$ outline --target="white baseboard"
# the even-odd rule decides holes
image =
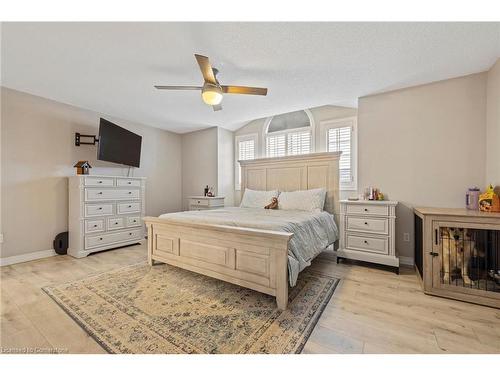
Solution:
[[[53,256],[57,255],[53,248],[48,250],[43,250],[30,253],[13,256],[2,258],[0,258],[0,266],[5,266],[25,262]]]
[[[413,257],[409,257],[399,256],[400,264],[411,266],[414,266],[414,261]]]

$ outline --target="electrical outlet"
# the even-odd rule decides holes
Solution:
[[[408,233],[403,233],[403,241],[408,242],[410,242],[410,234]]]

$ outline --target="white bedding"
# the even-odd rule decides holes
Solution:
[[[291,286],[295,286],[299,272],[311,264],[311,260],[329,245],[336,241],[338,237],[338,230],[332,215],[326,212],[311,212],[295,210],[268,210],[261,208],[251,208],[230,207],[215,210],[203,211],[191,211],[163,214],[160,218],[179,221],[223,225],[289,232],[294,234],[289,243],[288,256],[289,282]]]

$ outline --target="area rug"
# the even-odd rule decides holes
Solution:
[[[340,280],[307,270],[301,273],[296,286],[289,289],[289,308],[285,311],[279,311],[273,297],[175,267],[163,264],[152,267],[146,264],[139,264],[80,280],[42,289],[105,349],[112,353],[300,353]]]

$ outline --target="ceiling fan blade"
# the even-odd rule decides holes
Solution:
[[[206,83],[207,82],[213,84],[217,84],[215,76],[213,70],[212,66],[210,64],[208,57],[201,55],[195,54],[195,57],[198,63],[203,76]]]
[[[222,110],[222,106],[220,104],[218,105],[214,105],[212,106],[214,111],[218,111]]]
[[[156,89],[167,90],[200,90],[203,88],[199,86],[168,86],[156,85],[154,86]]]
[[[267,88],[266,88],[239,86],[222,85],[221,87],[224,93],[233,94],[237,94],[258,95],[263,95],[263,96],[267,95]]]

